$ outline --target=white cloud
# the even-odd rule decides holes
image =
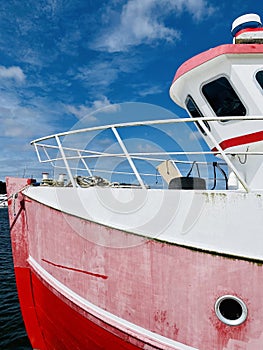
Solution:
[[[33,107],[26,107],[19,105],[14,105],[10,106],[6,105],[5,107],[0,107],[0,120],[2,127],[2,135],[9,138],[14,138],[21,137],[26,143],[32,138],[44,133],[48,133],[52,130],[48,123],[45,119],[40,111],[36,111]]]
[[[163,92],[164,91],[164,87],[155,85],[155,86],[148,85],[144,84],[135,86],[137,91],[138,95],[144,97],[146,96],[159,94]]]
[[[68,76],[72,79],[76,80],[82,83],[88,90],[89,96],[97,98],[98,94],[98,90],[100,95],[107,95],[109,92],[109,87],[128,74],[136,71],[137,72],[143,69],[145,62],[142,62],[141,57],[130,55],[127,56],[122,53],[119,53],[114,55],[102,54],[97,58],[80,67],[75,71],[72,69],[67,72]]]
[[[180,39],[181,34],[180,30],[170,27],[165,23],[165,19],[169,16],[173,15],[178,16],[184,11],[190,13],[195,20],[200,20],[213,12],[214,9],[204,0],[143,0],[129,0],[122,8],[118,23],[107,29],[107,32],[100,36],[94,44],[95,49],[111,52],[127,51],[132,46],[136,46],[142,44],[152,44],[160,40],[168,42],[172,42]],[[109,10],[108,12],[112,14]]]
[[[209,5],[208,1],[202,0],[189,0],[185,1],[181,1],[184,5],[185,9],[192,15],[195,20],[200,21],[203,19],[201,18],[206,18],[207,16],[211,16],[216,10],[216,8],[211,5]]]
[[[118,25],[110,29],[110,31],[100,37],[95,44],[95,48],[112,52],[126,51],[130,46],[139,45],[143,43],[149,44],[155,40],[163,39],[167,41],[173,40],[179,37],[179,32],[173,29],[166,27],[158,18],[158,14],[153,11],[156,6],[156,0],[147,0],[142,2],[139,0],[130,0],[123,6]]]
[[[119,72],[117,68],[112,64],[106,61],[102,62],[100,61],[97,61],[93,62],[88,66],[84,66],[79,68],[79,71],[74,78],[77,79],[87,82],[89,86],[91,86],[95,85],[97,89],[98,86],[102,87],[110,85],[111,82],[115,81],[118,76]]]
[[[119,106],[116,104],[112,104],[108,99],[106,96],[102,96],[101,99],[95,100],[89,104],[87,105],[81,105],[77,107],[75,106],[70,105],[66,105],[65,107],[68,112],[72,114],[79,119],[81,119],[85,117],[85,120],[89,122],[95,122],[97,119],[94,113],[98,111],[105,113],[113,112],[118,110]]]
[[[25,75],[20,67],[14,66],[7,68],[3,66],[0,66],[0,80],[1,78],[6,79],[12,79],[17,81],[18,82],[22,82],[26,79]]]
[[[30,166],[32,172],[35,166],[39,167],[34,150],[30,143],[31,140],[46,135],[56,133],[56,121],[58,117],[58,110],[61,114],[61,105],[44,98],[33,96],[25,101],[16,89],[9,89],[6,91],[1,88],[0,97],[0,118],[1,130],[0,134],[1,150],[1,161],[3,165],[0,170],[0,179],[4,179],[6,175],[18,176],[22,176],[26,166]]]

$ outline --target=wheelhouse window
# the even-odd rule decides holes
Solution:
[[[202,92],[217,116],[242,116],[246,115],[246,109],[235,91],[226,77],[221,77],[217,79],[206,84],[202,88]]]
[[[256,74],[256,79],[259,84],[263,90],[263,71],[258,71]]]
[[[189,95],[188,95],[185,102],[186,106],[187,109],[190,114],[193,118],[204,117],[203,115],[197,106],[195,102],[191,96]],[[201,132],[205,135],[206,135],[206,133],[202,127],[199,122],[196,122],[197,125]],[[209,130],[210,132],[210,127],[207,121],[202,121]]]

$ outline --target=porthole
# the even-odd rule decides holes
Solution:
[[[220,321],[228,325],[232,326],[236,326],[241,324],[246,320],[247,316],[247,308],[244,302],[239,298],[235,296],[231,295],[224,295],[217,300],[215,304],[215,312]]]

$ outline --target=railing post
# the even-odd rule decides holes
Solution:
[[[77,151],[77,153],[83,164],[89,174],[89,176],[93,176],[93,175],[90,169],[85,161],[82,156],[80,152],[81,151]]]
[[[113,132],[118,142],[126,157],[137,179],[142,188],[146,189],[146,187],[139,173],[138,172],[136,167],[128,151],[119,134],[116,128],[115,127],[111,127],[111,129]]]
[[[35,150],[37,154],[37,157],[40,163],[42,162],[41,157],[39,152],[37,143],[33,143]]]
[[[70,168],[67,160],[62,146],[58,135],[55,135],[55,138],[57,142],[59,150],[61,154],[63,160],[66,167],[67,172],[68,174],[73,187],[77,187],[77,186],[72,175],[71,170]]]
[[[207,135],[215,146],[218,151],[222,156],[228,166],[230,167],[245,190],[247,192],[251,191],[250,190],[247,184],[243,179],[239,172],[229,159],[222,148],[213,136],[210,131],[202,120],[201,119],[201,123],[200,123]]]

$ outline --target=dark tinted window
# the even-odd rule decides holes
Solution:
[[[246,110],[230,83],[225,77],[222,77],[210,82],[203,86],[202,91],[204,95],[214,111],[217,116],[242,116],[246,115]]]
[[[205,117],[203,115],[197,106],[195,102],[191,96],[189,94],[186,99],[186,107],[188,111],[193,118],[201,117]],[[201,123],[197,122],[196,123],[201,132],[205,135],[206,135],[205,131],[204,130],[200,124]],[[210,127],[207,121],[204,121],[204,123],[209,130],[210,130]]]
[[[263,89],[263,71],[260,71],[256,73],[256,78],[262,89]]]

